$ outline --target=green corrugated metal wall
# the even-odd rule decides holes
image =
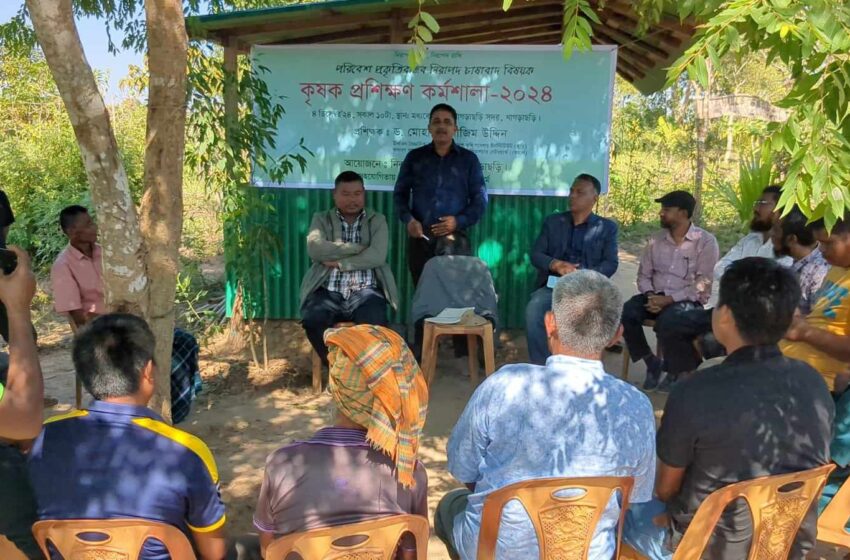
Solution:
[[[489,265],[499,297],[499,312],[502,325],[509,328],[523,328],[525,307],[535,279],[535,270],[530,263],[528,252],[540,229],[543,220],[548,214],[565,209],[567,200],[559,197],[491,195],[488,208],[482,221],[471,229],[471,238],[478,255]],[[272,271],[269,280],[269,319],[291,319],[299,317],[299,289],[301,280],[309,265],[305,240],[312,213],[331,207],[331,191],[322,189],[265,189],[264,195],[276,210],[276,214],[258,215],[257,221],[266,220],[279,237],[283,248],[278,262],[267,268]],[[399,286],[401,307],[393,322],[405,323],[413,291],[412,282],[406,263],[407,234],[405,228],[394,216],[391,192],[367,192],[367,205],[387,216],[390,229],[389,262]],[[233,299],[232,285],[228,284],[228,310]],[[261,309],[256,316],[262,316]]]

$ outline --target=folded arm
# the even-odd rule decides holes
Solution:
[[[365,248],[359,244],[339,241],[328,240],[325,236],[321,223],[321,218],[317,215],[312,218],[309,232],[307,236],[307,252],[311,259],[315,262],[338,261],[344,258],[359,254]]]
[[[371,228],[370,235],[370,244],[367,246],[358,254],[340,259],[339,264],[340,270],[345,271],[365,270],[374,269],[379,267],[386,263],[388,247],[388,228],[386,220],[383,215],[374,215],[369,223]]]

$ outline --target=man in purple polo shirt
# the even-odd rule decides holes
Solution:
[[[98,317],[81,329],[74,342],[73,355],[74,366],[86,389],[95,399],[89,408],[50,418],[33,446],[29,462],[30,478],[36,498],[38,519],[98,519],[139,518],[173,525],[187,534],[202,560],[219,560],[225,557],[226,547],[223,529],[225,513],[219,490],[219,475],[211,452],[199,438],[170,426],[146,406],[155,392],[154,336],[145,321],[133,315],[111,314]],[[168,560],[169,556],[161,542],[147,541],[139,560]]]
[[[428,389],[418,365],[401,337],[389,329],[371,325],[360,325],[355,327],[328,330],[324,339],[330,350],[329,388],[337,412],[333,426],[320,429],[311,439],[282,447],[269,456],[254,518],[263,551],[276,537],[325,527],[355,523],[380,517],[403,514],[427,515],[427,476],[424,466],[415,459],[427,409]],[[396,558],[415,558],[415,544],[406,536],[401,543]]]

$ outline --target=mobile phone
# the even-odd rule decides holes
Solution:
[[[7,249],[0,249],[0,269],[4,275],[10,275],[15,269],[18,262],[16,253]]]

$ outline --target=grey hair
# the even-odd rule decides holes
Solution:
[[[592,355],[600,354],[615,335],[621,322],[623,302],[620,292],[611,280],[598,272],[587,270],[578,270],[559,279],[553,289],[552,307],[555,317],[559,340],[565,346],[578,353]]]

